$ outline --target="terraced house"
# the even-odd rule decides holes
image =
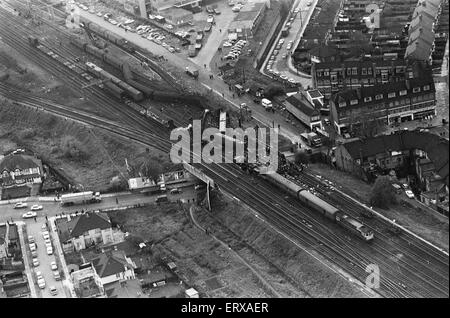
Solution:
[[[314,88],[318,89],[326,98],[330,98],[332,94],[346,88],[353,89],[361,87],[372,86],[379,84],[384,84],[390,82],[404,81],[406,79],[416,77],[418,65],[414,65],[408,66],[404,61],[400,60],[385,61],[380,60],[378,61],[356,61],[330,62],[313,64],[312,69],[312,79]]]
[[[434,45],[435,37],[435,28],[442,10],[442,0],[420,0],[415,8],[408,32],[409,36],[408,45],[405,52],[405,59],[410,60],[418,60],[432,63],[432,59],[431,57],[435,47]]]
[[[420,119],[429,116],[434,116],[436,113],[436,102],[434,82],[432,76],[422,78],[410,79],[404,81],[346,90],[337,93],[330,99],[331,116],[336,130],[340,134],[356,129],[365,122],[374,121],[384,125],[396,122],[401,122]]]

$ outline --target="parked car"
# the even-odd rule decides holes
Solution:
[[[58,294],[58,290],[53,286],[51,286],[49,287],[50,293],[53,297],[54,296]]]
[[[311,6],[312,5],[312,1],[308,1],[307,4],[307,6]]]
[[[214,16],[210,15],[209,15],[207,19],[208,24],[209,23],[213,23],[214,21]]]
[[[37,252],[36,250],[31,252],[32,258],[37,258],[38,257]]]
[[[214,9],[212,7],[208,6],[206,6],[206,12],[212,14],[214,13]]]
[[[27,203],[19,202],[14,205],[14,209],[18,209],[25,208],[27,207]]]
[[[215,8],[213,10],[216,15],[220,15],[221,13],[221,11],[219,9]]]
[[[52,255],[53,253],[53,248],[51,246],[47,246],[47,249],[46,250],[48,255]]]
[[[41,205],[34,205],[31,207],[31,211],[38,211],[43,209],[43,206]]]
[[[101,12],[99,12],[96,14],[98,17],[102,17],[103,15],[103,13]]]
[[[48,238],[49,238],[49,232],[47,231],[46,231],[42,232],[42,233],[44,240]]]
[[[37,258],[33,258],[32,261],[32,263],[34,267],[38,267],[40,264],[39,260]]]
[[[55,270],[54,272],[53,270],[53,275],[55,280],[57,281],[61,280],[61,275],[60,277],[59,271]]]
[[[177,188],[173,188],[175,189],[171,189],[170,193],[173,194],[177,194],[181,193],[181,190]]]
[[[52,261],[50,265],[51,265],[51,267],[52,271],[55,270],[59,269],[58,268],[55,261]]]
[[[30,235],[29,237],[28,235],[28,239],[29,243],[35,243],[35,241],[34,237]]]
[[[32,218],[37,216],[37,213],[33,211],[29,211],[29,212],[23,214],[22,217],[25,219]]]
[[[405,194],[409,197],[407,198],[413,199],[415,198],[414,193],[410,190],[405,190]]]
[[[30,250],[31,252],[36,250],[37,248],[36,243],[31,243],[29,244]]]

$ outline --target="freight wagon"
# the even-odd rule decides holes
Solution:
[[[352,218],[341,211],[310,192],[306,189],[285,178],[277,173],[270,174],[260,175],[294,196],[303,203],[353,233],[366,241],[370,241],[374,238],[373,231],[357,220]]]

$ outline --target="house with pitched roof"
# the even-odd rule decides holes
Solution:
[[[7,224],[3,223],[1,223],[0,226],[0,260],[4,258],[7,258],[8,254],[7,252],[8,238],[8,231]]]
[[[0,159],[0,185],[4,186],[16,184],[29,184],[42,183],[42,178],[44,173],[42,165],[42,161],[33,156],[13,152],[13,153],[7,155]]]
[[[67,216],[67,218],[57,219],[56,224],[58,233],[64,252],[68,253],[70,252],[82,250],[94,245],[101,244],[109,244],[114,242],[114,237],[111,222],[107,214],[99,212],[89,212],[82,214],[74,216],[76,217]]]
[[[124,251],[120,250],[113,250],[111,251],[102,253],[95,258],[91,260],[91,264],[92,264],[103,285],[104,285],[118,281],[121,281],[135,279],[135,275],[134,270],[136,267],[135,263],[129,258],[126,256]]]

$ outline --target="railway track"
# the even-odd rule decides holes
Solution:
[[[318,252],[323,256],[353,275],[359,280],[364,282],[367,275],[365,271],[367,265],[372,263],[372,256],[364,243],[348,237],[346,233],[333,224],[316,215],[314,211],[289,198],[281,191],[274,191],[273,187],[258,178],[252,178],[244,173],[235,165],[213,165],[198,164],[197,167],[201,169],[209,176],[215,179],[220,188],[235,196],[256,210],[267,220],[281,230],[301,243]],[[121,130],[109,123],[103,123],[103,127],[108,126],[113,127],[109,131],[122,133],[126,137],[151,146],[155,146],[155,136],[159,136],[157,147],[168,152],[170,148],[166,127],[154,121],[147,121],[134,112],[97,89],[87,91],[92,102],[97,100],[102,110],[109,112],[113,110],[124,116],[120,116]],[[37,55],[29,52],[30,48],[21,34],[16,31],[17,27],[11,29],[2,21],[7,21],[7,16],[0,11],[0,15],[6,19],[0,19],[0,33],[7,43],[14,47],[19,48],[26,57],[47,69],[56,76],[68,82],[68,86],[82,94],[86,91],[80,90],[79,79],[69,72],[57,69],[61,67],[44,55],[34,59]],[[415,291],[409,288],[405,290],[398,282],[399,274],[397,269],[388,269],[386,276],[382,278],[379,293],[387,297],[448,296],[448,289],[444,295],[437,290],[429,291],[422,287]],[[70,115],[70,110],[66,110],[66,115]],[[91,122],[93,126],[101,123]],[[378,251],[382,256],[384,251]],[[278,200],[275,204],[274,197]]]

